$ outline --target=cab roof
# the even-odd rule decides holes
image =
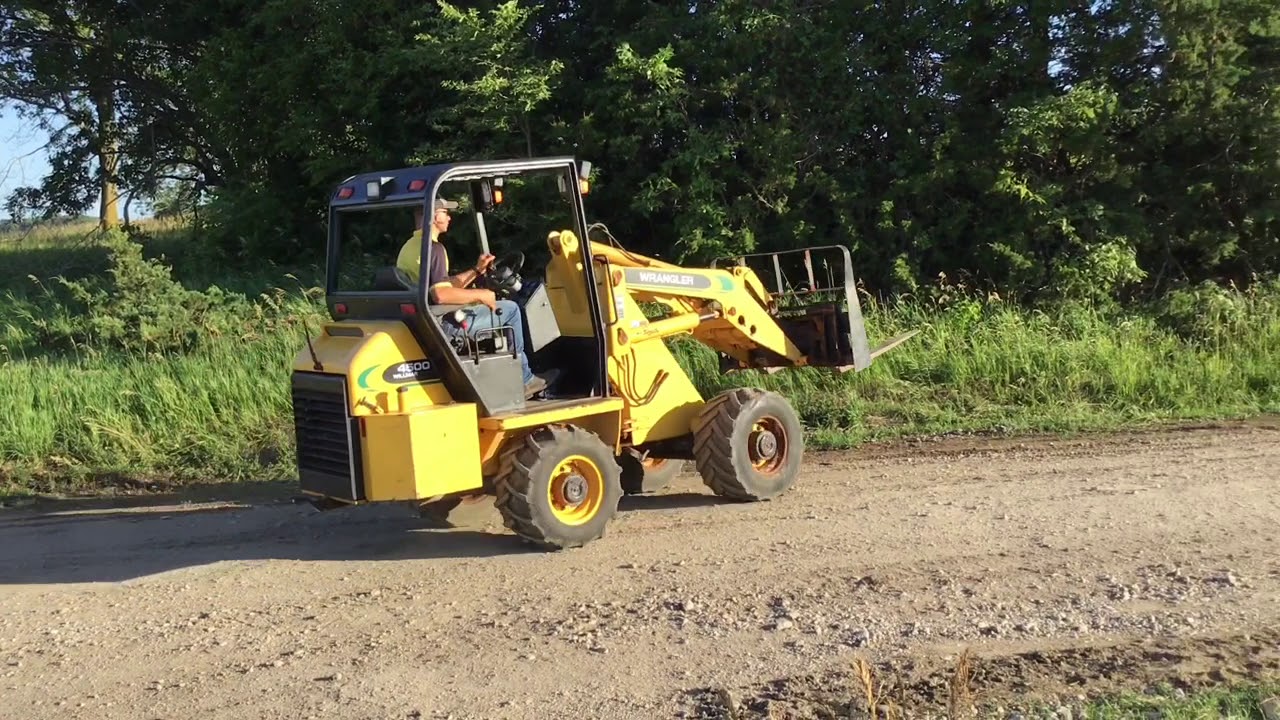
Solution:
[[[483,178],[518,175],[526,172],[551,170],[562,168],[576,171],[575,158],[570,155],[516,160],[472,161],[411,167],[367,172],[351,176],[334,187],[330,197],[330,206],[336,208],[374,204],[392,203],[426,199],[439,181],[465,181]]]

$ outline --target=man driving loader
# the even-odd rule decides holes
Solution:
[[[512,300],[498,299],[491,289],[470,287],[494,263],[495,257],[487,253],[481,255],[475,267],[453,275],[448,274],[449,265],[445,247],[438,237],[448,230],[451,220],[450,210],[458,208],[458,203],[440,199],[435,204],[429,236],[432,243],[428,268],[428,301],[433,304],[460,305],[480,303],[470,308],[471,321],[465,332],[472,338],[477,332],[507,325],[513,329],[514,347],[520,360],[526,399],[546,389],[547,380],[532,374],[525,351],[522,319],[518,305]],[[414,208],[415,231],[400,249],[396,265],[416,284],[420,278],[419,267],[422,245],[424,212],[421,206]],[[446,322],[443,329],[454,336],[464,331]]]

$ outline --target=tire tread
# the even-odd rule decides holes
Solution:
[[[562,549],[579,547],[603,536],[606,522],[599,525],[597,532],[586,536],[576,531],[582,526],[567,529],[545,512],[540,512],[537,495],[546,492],[545,485],[537,481],[536,474],[552,471],[545,464],[554,461],[558,454],[574,454],[595,455],[612,460],[612,451],[594,434],[577,426],[553,426],[539,429],[527,434],[502,452],[499,471],[495,483],[495,505],[502,516],[506,527],[527,542],[549,549]],[[600,467],[605,483],[605,506],[598,511],[603,515],[612,516],[616,510],[617,499],[621,494],[616,463],[612,468],[606,463]]]
[[[757,501],[770,497],[750,486],[751,476],[738,472],[736,460],[739,454],[745,454],[746,447],[735,447],[734,432],[739,418],[764,403],[780,406],[797,426],[798,419],[785,399],[775,393],[755,388],[738,388],[724,392],[707,402],[691,425],[694,433],[693,447],[696,467],[705,485],[720,497],[743,502]],[[788,438],[793,452],[803,452],[803,439],[797,436]],[[788,479],[783,488],[789,487],[792,479]]]

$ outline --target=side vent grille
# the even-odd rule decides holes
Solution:
[[[297,460],[302,490],[348,500],[364,500],[364,495],[358,439],[353,432],[353,421],[347,414],[346,377],[297,372],[293,375],[292,394]]]

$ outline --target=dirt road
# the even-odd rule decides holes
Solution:
[[[0,512],[0,716],[18,718],[606,718],[715,717],[725,690],[744,717],[821,717],[819,705],[839,709],[853,696],[852,660],[859,655],[879,664],[880,678],[899,678],[910,701],[946,701],[945,674],[965,647],[979,656],[973,686],[979,701],[1002,702],[1027,693],[1069,706],[1080,696],[1122,685],[1136,689],[1166,678],[1189,684],[1239,676],[1280,678],[1280,421],[1072,439],[955,439],[869,447],[852,454],[813,454],[795,491],[772,504],[719,503],[691,476],[661,496],[629,498],[607,538],[586,548],[556,555],[528,551],[504,531],[490,507],[455,513],[456,529],[432,529],[403,507],[322,513],[283,501],[55,514],[44,508]]]

